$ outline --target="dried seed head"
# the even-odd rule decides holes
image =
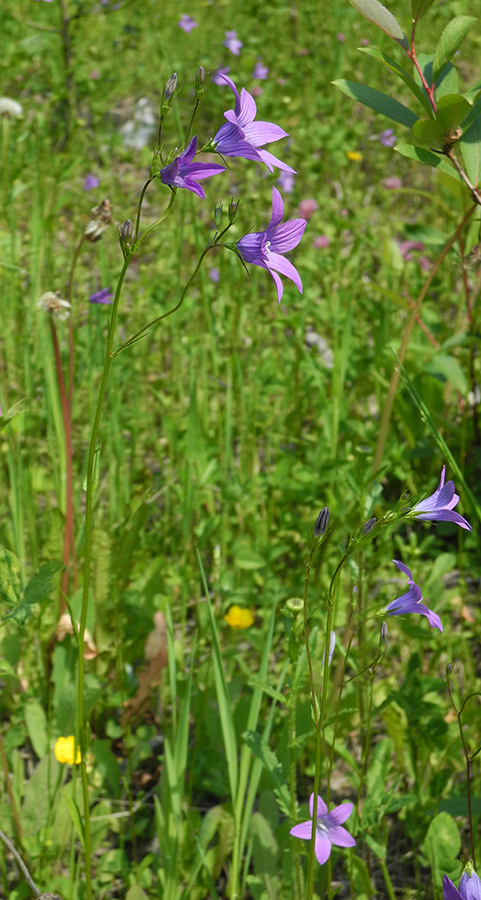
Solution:
[[[0,97],[0,115],[7,117],[23,118],[23,109],[20,103],[10,98],[6,97]]]
[[[92,218],[86,227],[84,233],[85,237],[92,242],[96,242],[100,239],[103,232],[112,222],[112,207],[108,199],[104,199],[99,206],[92,208]]]
[[[329,511],[327,507],[321,509],[314,526],[314,537],[318,538],[323,536],[327,528],[329,521]]]
[[[37,308],[49,313],[55,317],[59,322],[69,318],[71,306],[69,302],[61,298],[61,291],[53,292],[47,291],[37,301]]]

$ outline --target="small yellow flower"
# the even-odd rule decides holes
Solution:
[[[234,629],[247,629],[254,623],[254,617],[249,609],[242,608],[237,605],[233,605],[226,616],[224,616],[225,621]]]
[[[74,757],[75,739],[73,735],[68,737],[61,737],[57,739],[54,749],[54,753],[57,760],[61,763],[66,763],[70,765],[74,765]],[[81,761],[81,755],[80,748],[77,748],[77,753],[75,761],[78,765]]]
[[[347,157],[350,161],[361,161],[362,159],[362,153],[355,151],[350,151],[346,153]]]

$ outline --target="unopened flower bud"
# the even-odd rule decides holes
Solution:
[[[292,613],[297,615],[298,613],[302,611],[304,605],[304,601],[300,598],[289,598],[286,602],[286,607],[288,611]]]
[[[216,228],[220,227],[222,216],[223,208],[221,203],[219,206],[215,208],[214,215],[214,221]]]
[[[133,226],[132,221],[128,219],[121,227],[120,236],[122,243],[129,246],[133,235]]]
[[[172,97],[177,87],[177,73],[174,72],[170,77],[167,82],[164,88],[164,102],[167,103]]]
[[[450,662],[446,664],[446,675],[448,676],[452,673],[454,666],[452,662]]]
[[[329,521],[329,511],[327,507],[321,509],[314,526],[314,537],[318,538],[323,536],[327,528]]]
[[[370,533],[372,530],[377,521],[376,517],[372,517],[365,523],[362,529],[362,535],[366,535]]]
[[[201,64],[197,71],[195,80],[195,84],[196,98],[198,99],[203,93],[206,80],[206,73],[204,68]]]
[[[235,219],[237,212],[238,206],[238,202],[240,201],[235,201],[232,199],[229,205],[228,214],[229,212],[229,221],[232,223]]]
[[[381,625],[380,636],[380,645],[379,643],[380,648],[384,647],[387,643],[388,635],[388,629],[387,625],[385,621],[383,621]]]

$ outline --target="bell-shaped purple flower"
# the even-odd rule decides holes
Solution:
[[[450,480],[445,485],[445,466],[443,466],[441,474],[439,486],[432,495],[419,503],[409,512],[418,519],[433,521],[448,521],[453,522],[465,529],[471,531],[471,525],[458,513],[453,511],[459,500],[459,495],[455,494],[454,483]]]
[[[423,597],[421,589],[413,580],[410,570],[401,561],[393,560],[398,569],[408,577],[409,591],[400,597],[395,599],[384,608],[389,616],[418,613],[427,617],[430,625],[437,628],[442,632],[443,628],[439,616],[422,603]]]
[[[271,173],[274,165],[285,171],[297,174],[291,167],[279,160],[268,151],[256,149],[267,143],[277,141],[289,135],[284,130],[275,124],[266,122],[254,122],[257,110],[254,97],[243,87],[240,96],[234,83],[228,75],[218,75],[232,90],[236,98],[234,110],[229,110],[224,114],[228,122],[221,127],[213,138],[213,143],[217,152],[228,157],[240,157],[265,163]]]
[[[315,832],[315,853],[318,861],[322,866],[330,856],[332,845],[343,847],[353,847],[356,843],[354,839],[342,825],[351,814],[353,807],[352,803],[343,804],[328,812],[325,802],[318,795],[317,802],[317,810]],[[309,805],[310,819],[295,826],[290,830],[290,834],[301,839],[310,840],[312,833],[312,824],[314,801],[314,794],[311,794]]]
[[[203,189],[197,182],[206,178],[211,177],[221,172],[225,171],[225,167],[217,164],[207,163],[193,162],[197,146],[197,138],[194,136],[185,150],[168,165],[163,168],[160,172],[160,179],[164,184],[176,187],[185,188],[195,193],[201,198],[205,197]]]
[[[472,864],[468,864],[467,868],[463,873],[460,880],[458,889],[456,889],[452,881],[445,874],[443,878],[443,900],[481,900],[481,881],[479,877],[472,867]]]
[[[273,186],[272,209],[271,221],[264,232],[246,234],[237,244],[237,250],[244,261],[263,267],[269,271],[275,282],[279,303],[283,294],[283,286],[278,272],[293,281],[301,294],[303,290],[302,283],[298,271],[289,261],[284,258],[283,254],[297,246],[301,239],[307,223],[304,219],[296,219],[280,224],[284,213],[284,205],[279,191]]]

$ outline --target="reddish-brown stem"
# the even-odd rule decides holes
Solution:
[[[406,325],[398,355],[399,365],[395,365],[383,410],[379,431],[379,436],[373,463],[373,472],[377,472],[381,466],[393,407],[401,373],[401,369],[407,350],[414,325],[420,313],[422,304],[431,283],[447,254],[464,229],[477,205],[473,205],[468,211],[460,224],[443,249],[439,257],[434,264],[419,295]]]
[[[411,38],[411,50],[406,51],[409,58],[410,58],[418,73],[422,84],[425,90],[435,115],[436,113],[436,104],[434,96],[434,82],[430,87],[428,84],[417,59],[415,47],[415,31],[416,23],[414,21]]]
[[[55,357],[65,436],[66,464],[66,505],[63,559],[65,570],[62,576],[61,588],[62,594],[68,594],[70,549],[73,544],[74,528],[73,510],[72,471],[71,422],[69,403],[67,397],[57,334],[52,314],[50,315],[50,324]],[[61,598],[61,612],[65,610],[65,601]]]
[[[436,350],[440,350],[440,346],[436,339],[432,333],[422,319],[420,315],[416,315],[416,321],[421,329],[424,333],[432,345]],[[406,283],[404,283],[404,288],[406,292],[410,309],[414,311],[415,303],[411,297]]]

